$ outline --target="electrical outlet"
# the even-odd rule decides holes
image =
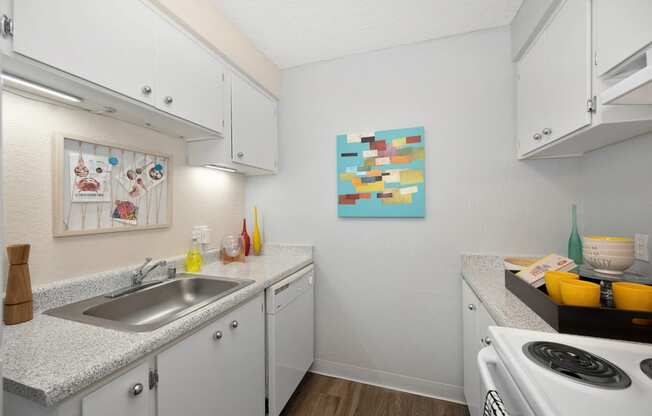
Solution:
[[[642,261],[649,262],[649,255],[648,242],[649,236],[646,234],[635,234],[635,259]]]
[[[194,226],[192,230],[192,238],[196,240],[199,244],[203,244],[205,245],[210,243],[210,228],[207,226]]]

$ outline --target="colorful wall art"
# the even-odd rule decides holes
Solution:
[[[58,237],[66,236],[170,227],[171,223],[171,199],[172,195],[171,178],[172,158],[168,155],[128,148],[94,140],[76,137],[58,135],[55,139],[54,191],[54,235]]]
[[[337,136],[338,209],[338,217],[425,217],[425,139],[423,126],[403,129],[380,131],[367,134],[345,134]]]

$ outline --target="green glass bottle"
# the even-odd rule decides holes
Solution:
[[[568,257],[572,259],[579,267],[583,262],[583,251],[582,242],[580,236],[578,232],[577,223],[577,208],[576,204],[572,204],[572,229],[570,237],[568,243]]]

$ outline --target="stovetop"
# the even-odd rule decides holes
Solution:
[[[627,415],[632,416],[650,416],[650,398],[652,394],[652,345],[563,334],[556,334],[497,327],[490,327],[490,334],[493,346],[521,392],[537,415],[576,416],[588,415],[597,416]]]
[[[523,347],[523,351],[526,356],[543,367],[563,376],[570,378],[578,382],[592,386],[610,389],[623,389],[631,386],[631,380],[625,372],[614,364],[602,358],[592,354],[584,350],[567,345],[553,342],[541,341],[528,342]]]

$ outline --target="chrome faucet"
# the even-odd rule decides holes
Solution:
[[[152,259],[151,257],[147,257],[143,265],[135,271],[133,272],[132,277],[132,282],[134,286],[141,286],[142,282],[147,276],[151,272],[158,267],[163,267],[167,265],[167,262],[164,260],[159,261],[151,265]]]

